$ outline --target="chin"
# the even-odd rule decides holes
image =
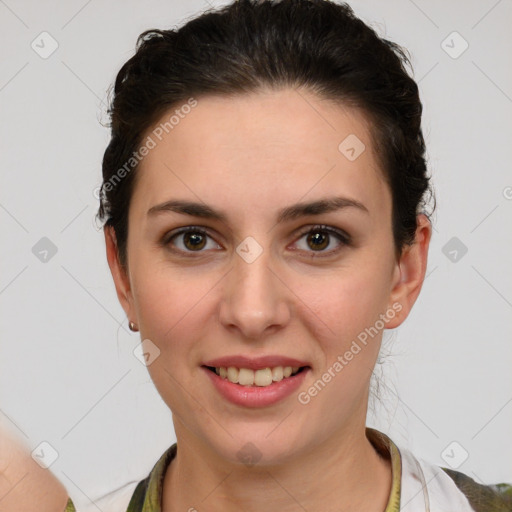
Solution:
[[[256,428],[248,428],[241,434],[239,429],[236,435],[229,437],[223,434],[222,439],[205,439],[215,452],[231,464],[237,464],[249,467],[280,465],[289,462],[295,455],[301,444],[288,427],[277,433],[279,426],[273,434],[277,424],[274,420],[267,425],[261,425]]]

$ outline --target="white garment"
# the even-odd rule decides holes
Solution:
[[[416,457],[408,450],[398,447],[401,454],[402,468],[400,511],[409,512],[475,512],[468,500],[449,475],[442,468]]]
[[[101,497],[83,504],[79,503],[74,503],[77,512],[126,512],[127,509],[132,496],[139,481],[133,481]]]

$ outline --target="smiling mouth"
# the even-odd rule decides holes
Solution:
[[[245,368],[227,367],[219,367],[203,366],[203,367],[216,374],[221,378],[235,384],[243,386],[266,387],[283,380],[291,378],[309,368],[309,366],[295,367],[288,366],[286,367],[280,366],[255,370]]]

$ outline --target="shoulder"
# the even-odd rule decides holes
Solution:
[[[160,457],[147,477],[143,480],[139,482],[134,491],[130,501],[126,512],[139,512],[143,510],[160,510],[161,508],[163,482],[166,471],[169,465],[176,455],[177,449],[177,443],[173,443]]]
[[[441,468],[444,472],[451,477],[459,490],[465,495],[475,512],[512,512],[512,484],[503,483],[491,485],[486,485],[480,484],[464,473],[442,467]]]
[[[99,509],[102,512],[126,512],[128,504],[140,486],[140,482],[136,481],[133,481],[107,494],[95,499],[89,499],[86,503],[74,505],[76,504],[69,497],[66,508],[63,512],[97,512]]]
[[[92,501],[89,507],[85,508],[76,509],[71,499],[68,500],[67,506],[64,512],[97,512],[98,509],[104,512],[140,512],[143,510],[160,510],[163,481],[167,467],[175,456],[177,448],[176,443],[166,450],[156,463],[147,477],[140,481],[131,482],[119,489],[101,497],[102,498]]]
[[[512,484],[506,483],[487,485],[478,483],[466,474],[455,470],[442,467],[416,456],[410,450],[399,447],[401,472],[401,497],[400,502],[403,507],[407,505],[413,510],[429,510],[433,512],[443,511],[472,512],[512,512]]]

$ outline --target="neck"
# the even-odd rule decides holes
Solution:
[[[181,428],[175,423],[178,445],[176,457],[169,466],[164,477],[162,511],[205,509],[214,512],[220,511],[227,512],[243,510],[279,510],[283,512],[309,510],[320,510],[335,509],[347,512],[365,510],[369,512],[384,512],[389,497],[392,483],[391,462],[381,457],[366,436],[364,422],[356,433],[343,432],[327,441],[283,464],[257,466],[229,465],[219,456],[203,447],[186,428]]]

